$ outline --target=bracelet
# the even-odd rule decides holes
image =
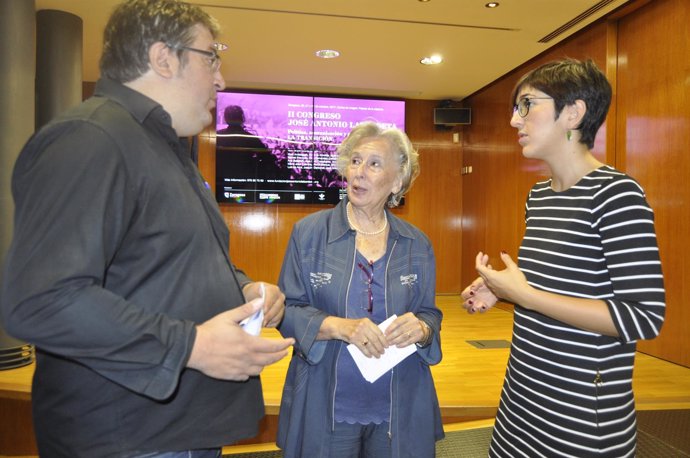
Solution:
[[[420,326],[422,327],[423,335],[423,339],[419,342],[415,343],[418,348],[424,348],[430,345],[432,340],[432,331],[429,325],[423,320],[419,319]]]

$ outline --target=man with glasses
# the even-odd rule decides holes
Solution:
[[[8,255],[0,308],[5,328],[12,334],[37,346],[37,362],[32,394],[33,414],[40,456],[99,457],[220,456],[220,446],[255,435],[264,412],[259,377],[262,368],[284,357],[293,339],[268,340],[245,333],[239,322],[263,308],[263,326],[275,327],[282,320],[284,296],[275,285],[260,285],[235,268],[228,255],[228,230],[214,200],[194,164],[182,138],[198,134],[210,124],[217,91],[224,87],[218,52],[225,47],[215,42],[219,32],[216,21],[198,7],[172,0],[131,0],[117,7],[105,28],[101,72],[94,97],[59,117],[33,136],[20,154],[13,174],[13,193],[16,205],[15,234]]]

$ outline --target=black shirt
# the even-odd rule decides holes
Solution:
[[[14,170],[12,188],[16,206],[14,238],[8,253],[1,305],[5,327],[12,335],[37,345],[37,363],[32,392],[34,422],[41,456],[128,456],[130,451],[163,451],[220,446],[255,434],[264,409],[259,378],[242,383],[216,380],[185,368],[195,336],[195,325],[245,302],[240,288],[250,280],[232,265],[228,254],[229,232],[216,204],[189,155],[189,149],[177,137],[168,114],[152,100],[120,84],[102,79],[97,84],[94,97],[56,119],[33,136],[21,152]]]

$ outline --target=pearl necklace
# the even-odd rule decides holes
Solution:
[[[353,221],[351,217],[351,204],[349,201],[346,208],[346,214],[349,225],[358,233],[364,235],[370,236],[377,235],[381,233],[386,229],[388,225],[387,216],[384,210],[384,224],[381,229],[375,231],[369,232],[363,231],[357,227],[357,226]]]

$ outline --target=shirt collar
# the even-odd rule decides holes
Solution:
[[[118,82],[104,77],[97,81],[94,94],[96,96],[104,96],[123,106],[138,122],[142,123],[151,115],[158,117],[164,124],[172,125],[172,120],[169,114],[163,108],[160,104],[145,95]]]

